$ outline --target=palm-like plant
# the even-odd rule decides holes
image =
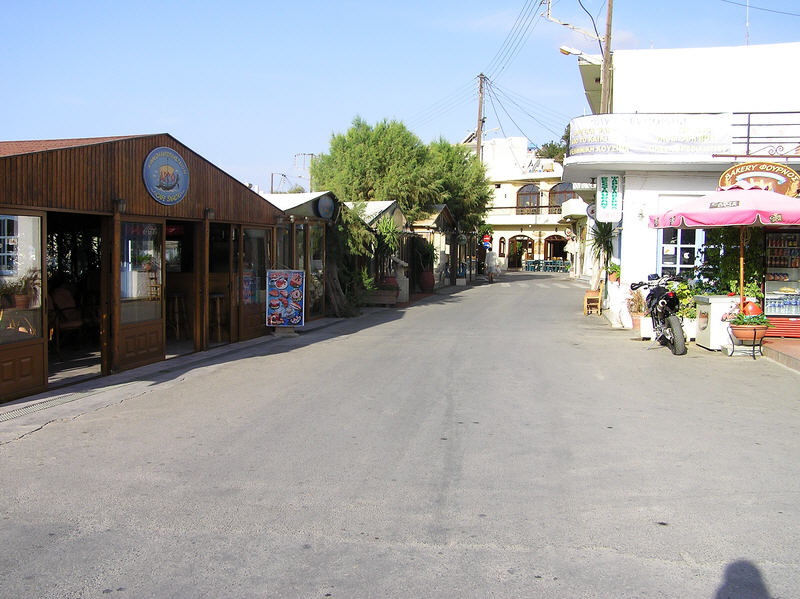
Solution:
[[[614,228],[612,223],[600,222],[596,221],[592,228],[593,244],[592,253],[595,260],[603,266],[607,271],[613,250],[613,240]]]

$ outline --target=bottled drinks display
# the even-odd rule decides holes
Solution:
[[[764,310],[766,314],[778,316],[800,316],[800,233],[791,233],[779,232],[768,234],[766,246],[766,264]]]

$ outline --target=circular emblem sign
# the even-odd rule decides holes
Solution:
[[[189,173],[186,164],[180,155],[171,148],[159,147],[152,150],[148,155],[144,163],[143,172],[144,183],[150,195],[159,203],[169,206],[175,205],[184,199],[189,187]]]
[[[328,196],[323,196],[317,200],[317,211],[318,215],[322,218],[329,219],[333,216],[334,210],[334,203],[332,199]]]

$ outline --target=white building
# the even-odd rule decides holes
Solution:
[[[757,46],[655,50],[617,50],[612,53],[611,113],[581,117],[571,120],[569,153],[564,166],[564,180],[579,183],[595,183],[601,175],[618,175],[621,181],[623,214],[620,222],[617,255],[622,267],[621,289],[651,273],[686,272],[696,265],[703,242],[703,231],[657,230],[648,228],[648,217],[677,203],[715,190],[722,172],[740,162],[767,160],[797,168],[800,164],[800,80],[793,74],[790,58],[800,53],[800,42]],[[578,63],[592,112],[598,111],[600,71],[600,57],[578,57]],[[618,305],[611,305],[611,318],[618,314],[624,323],[628,313]],[[616,298],[618,304],[625,295],[619,292]]]
[[[575,262],[578,251],[568,253],[568,240],[585,235],[586,206],[571,185],[562,183],[562,165],[551,159],[538,158],[525,137],[490,139],[483,142],[483,161],[486,166],[488,178],[493,186],[493,197],[485,220],[494,229],[492,245],[503,269],[523,269],[525,260],[547,260],[561,258]]]

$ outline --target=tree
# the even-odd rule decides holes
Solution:
[[[551,158],[563,164],[566,153],[569,147],[569,141],[570,129],[568,124],[559,142],[551,141],[544,143],[537,152],[537,156],[541,158]]]
[[[315,188],[332,191],[341,201],[361,203],[374,200],[397,201],[406,217],[412,222],[431,213],[436,204],[446,203],[463,231],[474,231],[483,219],[490,196],[490,190],[483,166],[467,149],[442,140],[426,145],[400,122],[384,120],[372,126],[357,116],[346,133],[332,135],[329,153],[316,156],[311,163],[311,175]],[[368,245],[364,241],[373,234],[362,229],[347,214],[337,220],[336,234],[344,237],[336,242],[342,250],[334,259],[338,259],[337,268],[345,290],[349,280],[355,280],[353,255],[364,255],[351,251],[344,251],[353,247],[359,252]]]

